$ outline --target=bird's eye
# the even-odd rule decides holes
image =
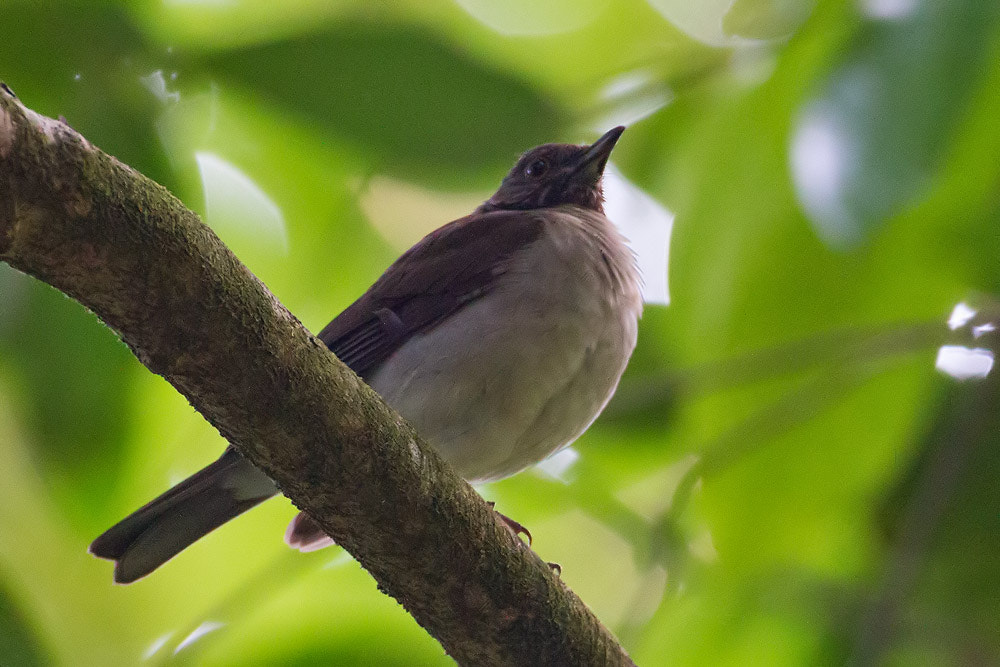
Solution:
[[[539,159],[532,162],[525,170],[526,177],[536,178],[540,176],[547,170],[548,166],[547,161]]]

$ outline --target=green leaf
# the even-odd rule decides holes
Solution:
[[[42,642],[16,605],[16,601],[5,588],[0,588],[0,654],[5,664],[20,667],[32,667],[50,664],[50,660],[43,648]]]
[[[843,248],[863,241],[888,220],[921,200],[927,193],[946,156],[949,143],[969,108],[971,97],[983,74],[1000,14],[996,4],[972,0],[956,0],[951,2],[867,3],[870,18],[866,19],[843,57],[823,83],[817,95],[806,104],[800,116],[794,146],[796,182],[800,196],[819,234],[830,244]],[[898,14],[884,14],[897,5]]]
[[[322,31],[272,43],[247,47],[206,56],[208,65],[220,78],[244,88],[248,94],[316,127],[340,143],[372,156],[378,170],[426,183],[471,185],[497,181],[521,151],[556,137],[563,113],[522,80],[464,53],[428,30],[411,26],[383,26],[343,23],[326,27]]]
[[[44,3],[9,1],[2,4],[3,23],[8,27],[0,41],[0,62],[3,66],[2,77],[29,108],[55,118],[62,116],[72,127],[85,135],[88,140],[159,182],[171,185],[172,174],[158,145],[153,125],[158,102],[141,83],[141,78],[171,64],[166,49],[147,41],[132,22],[127,12],[115,3]]]

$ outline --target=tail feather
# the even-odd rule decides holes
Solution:
[[[333,539],[327,535],[315,520],[305,512],[299,512],[290,523],[285,534],[285,541],[287,545],[304,553],[321,549],[335,544]]]
[[[277,493],[274,483],[231,447],[219,459],[180,483],[110,528],[91,543],[90,552],[95,556],[116,561],[114,580],[119,583],[130,583],[148,574],[204,535]]]

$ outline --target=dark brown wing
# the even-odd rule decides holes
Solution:
[[[512,254],[537,238],[543,227],[543,218],[536,213],[523,211],[498,211],[471,215],[452,222],[429,234],[392,264],[370,289],[322,330],[318,336],[339,358],[363,378],[392,354],[413,333],[428,329],[459,308],[489,292],[499,276],[506,272]]]

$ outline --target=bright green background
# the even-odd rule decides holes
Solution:
[[[996,379],[958,383],[934,370],[935,347],[945,341],[971,345],[967,328],[950,333],[943,322],[959,300],[983,310],[975,322],[989,321],[1000,274],[1000,8],[985,0],[743,0],[405,1],[386,6],[362,0],[105,1],[72,3],[0,2],[0,75],[34,110],[65,119],[104,149],[171,188],[210,223],[252,270],[314,331],[355,298],[411,240],[486,196],[521,150],[545,141],[586,141],[618,119],[634,120],[614,156],[621,173],[676,214],[670,259],[671,305],[647,307],[635,356],[615,403],[576,446],[581,456],[564,483],[531,471],[483,490],[507,513],[531,527],[541,557],[561,563],[564,578],[620,637],[642,665],[1000,664],[1000,388]],[[112,587],[110,565],[86,555],[86,545],[108,525],[217,455],[224,443],[167,383],[147,372],[92,314],[48,287],[0,266],[0,663],[77,665],[159,664],[449,664],[441,650],[357,565],[336,548],[305,555],[284,548],[280,537],[293,508],[277,499],[204,539],[147,579],[130,587]],[[201,167],[228,163],[273,202],[214,184],[205,194]],[[799,170],[833,155],[833,175],[816,182]],[[205,621],[215,629],[174,655],[180,640]],[[802,140],[820,128],[826,152]]]

